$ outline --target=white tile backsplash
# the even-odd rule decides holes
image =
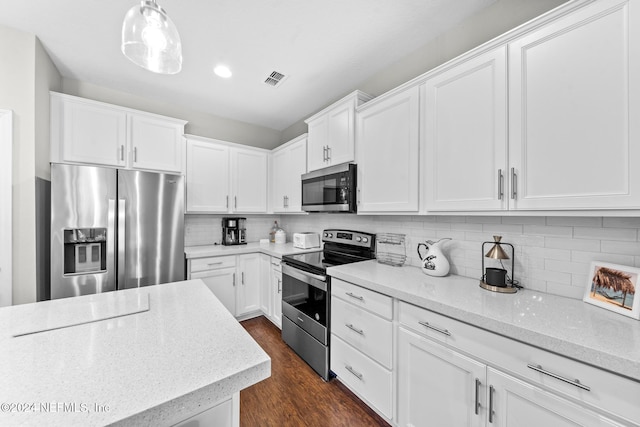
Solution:
[[[311,214],[299,216],[283,215],[279,218],[288,235],[294,232],[305,231],[320,232],[327,228],[341,228],[375,233],[386,232],[402,233],[407,235],[407,264],[419,266],[420,260],[416,253],[417,243],[449,236],[454,239],[443,244],[443,250],[449,258],[452,273],[479,279],[481,272],[481,246],[483,241],[492,241],[494,233],[503,235],[502,241],[513,244],[515,248],[515,277],[526,288],[581,300],[586,282],[590,262],[595,260],[627,265],[640,266],[640,218],[564,217],[437,216],[390,216],[330,214]],[[511,270],[511,260],[504,262],[506,269]],[[485,260],[486,265],[493,260]]]
[[[262,239],[269,238],[269,233],[275,221],[281,222],[279,216],[275,215],[237,215],[233,214],[223,215],[185,215],[185,246],[195,246],[220,244],[222,239],[222,217],[243,217],[247,219],[246,224],[247,242],[256,242]]]

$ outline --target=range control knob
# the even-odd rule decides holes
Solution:
[[[333,234],[331,233],[329,233],[328,236],[329,238],[333,238]]]
[[[324,235],[325,238],[329,236],[329,234],[325,232]]]
[[[362,241],[362,237],[358,236],[357,236],[355,240],[358,242],[361,242]]]
[[[363,237],[362,240],[363,243],[366,243],[370,240],[366,237]]]

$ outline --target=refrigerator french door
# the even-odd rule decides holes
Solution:
[[[97,293],[184,280],[184,193],[183,178],[179,175],[72,165],[52,164],[51,189],[51,299]]]

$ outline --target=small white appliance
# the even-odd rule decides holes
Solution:
[[[318,233],[305,232],[301,233],[293,233],[293,245],[295,248],[306,249],[320,247],[320,237]]]

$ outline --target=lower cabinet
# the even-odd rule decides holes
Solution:
[[[486,410],[480,388],[484,386],[486,366],[435,342],[399,327],[398,339],[398,420],[400,426],[485,426]]]
[[[281,259],[279,258],[261,254],[261,273],[263,280],[261,288],[261,302],[260,307],[264,316],[281,329],[282,327],[282,284]]]
[[[174,425],[174,427],[208,427],[212,426],[221,427],[239,427],[240,423],[239,420],[240,416],[239,409],[239,392],[228,399],[220,402],[208,409],[196,415]]]
[[[236,316],[236,289],[235,285],[236,267],[231,268],[224,268],[216,270],[192,273],[189,279],[202,279],[205,284],[223,304],[232,315]]]
[[[592,426],[619,426],[624,425],[593,411],[589,410],[584,406],[573,403],[553,393],[499,371],[492,368],[487,368],[487,388],[488,409],[487,419],[488,425],[499,427],[513,426],[524,427],[552,426],[557,427]]]
[[[238,281],[237,286],[237,294],[236,317],[243,316],[260,311],[261,272],[260,267],[260,253],[253,253],[238,256],[237,277]]]
[[[607,372],[541,349],[509,339],[404,302],[398,302],[397,375],[398,426],[490,426],[494,427],[575,426],[640,426],[640,410],[636,398],[640,393],[640,383]]]
[[[373,409],[390,422],[393,418],[393,345],[392,298],[340,280],[334,279],[332,283],[331,312],[331,344],[330,367],[340,381],[355,393]]]
[[[262,283],[262,278],[260,266],[260,253],[252,254],[200,258],[188,260],[188,279],[202,279],[207,286],[229,311],[235,317],[243,319],[249,318],[260,313],[260,299]]]

